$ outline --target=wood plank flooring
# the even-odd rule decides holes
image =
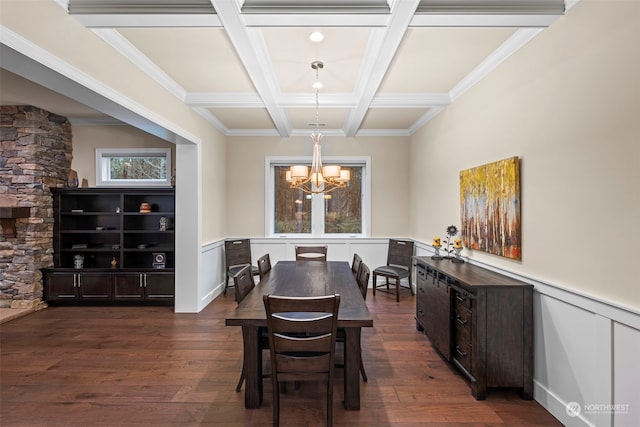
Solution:
[[[11,426],[271,426],[271,381],[266,378],[264,403],[260,409],[244,410],[244,392],[234,392],[242,364],[241,328],[224,326],[224,317],[236,306],[230,294],[219,297],[199,314],[175,314],[169,307],[51,307],[0,325],[0,426]],[[334,396],[334,426],[437,426],[442,427],[465,426],[561,426],[559,422],[536,402],[521,400],[514,390],[490,390],[486,401],[475,401],[464,379],[439,357],[424,335],[416,331],[413,315],[415,299],[405,294],[397,304],[393,295],[380,293],[374,297],[368,294],[367,303],[374,316],[374,328],[363,328],[363,354],[369,381],[361,384],[361,411],[345,411],[342,406],[341,369],[337,372]],[[325,426],[324,391],[319,387],[304,383],[298,391],[290,386],[281,399],[281,426]],[[265,352],[265,370],[269,369]]]

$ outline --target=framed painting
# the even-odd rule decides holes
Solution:
[[[461,236],[465,246],[470,249],[479,250],[512,259],[521,260],[521,225],[520,200],[519,157],[512,157],[466,170],[460,171]]]

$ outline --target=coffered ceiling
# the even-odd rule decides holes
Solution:
[[[54,0],[60,6],[226,135],[306,135],[315,119],[315,73],[310,64],[317,59],[325,64],[318,74],[323,86],[319,94],[319,118],[325,134],[346,135],[409,135],[440,112],[566,11],[563,0],[306,0],[130,0]],[[83,109],[69,100],[71,117],[92,117],[97,112]],[[309,34],[318,30],[325,35],[322,42],[310,42]],[[3,91],[1,103],[14,102],[17,95]],[[18,77],[3,72],[3,89],[7,78],[17,81]]]

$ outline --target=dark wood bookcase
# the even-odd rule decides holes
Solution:
[[[533,399],[533,285],[466,263],[454,263],[447,259],[434,260],[429,257],[414,257],[416,273],[417,296],[416,301],[416,328],[424,332],[445,360],[449,361],[469,380],[473,396],[478,400],[485,399],[487,390],[492,387],[519,388],[524,399]]]
[[[43,270],[45,299],[51,303],[149,303],[174,304],[175,233],[175,192],[173,188],[84,188],[66,189],[52,188],[54,217],[53,254],[54,268]],[[74,260],[79,256],[83,258],[82,267],[75,265]],[[143,203],[149,204],[149,209],[140,209]]]

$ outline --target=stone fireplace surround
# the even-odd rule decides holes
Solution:
[[[46,307],[42,299],[42,277],[40,268],[53,267],[53,201],[50,188],[66,185],[71,166],[72,154],[72,130],[68,119],[33,106],[0,106],[0,207],[29,207],[29,216],[12,219],[0,225],[0,309],[12,308],[31,311]],[[15,223],[15,236],[11,229]]]

